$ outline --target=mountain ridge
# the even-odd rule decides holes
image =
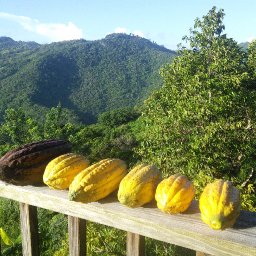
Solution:
[[[0,113],[3,113],[6,107],[14,107],[21,106],[40,118],[42,112],[60,103],[69,112],[69,116],[73,116],[86,123],[95,122],[99,113],[121,107],[133,106],[143,101],[151,91],[161,86],[161,80],[159,76],[159,68],[170,61],[177,53],[154,43],[147,39],[132,35],[120,34],[111,34],[100,40],[90,41],[82,39],[76,40],[57,42],[49,44],[38,44],[34,42],[28,42],[16,41],[7,37],[0,37]]]

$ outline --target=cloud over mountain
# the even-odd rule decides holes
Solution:
[[[122,27],[119,27],[115,28],[114,32],[117,33],[121,33],[130,34],[130,33],[134,35],[141,36],[139,37],[144,37],[144,33],[143,32],[139,30],[135,30],[131,31],[129,29]]]
[[[66,23],[68,24],[60,23],[44,23],[39,21],[39,20],[24,16],[20,16],[8,13],[2,12],[0,12],[0,19],[3,19],[18,23],[21,26],[26,30],[40,35],[45,37],[49,39],[49,41],[53,42],[66,40],[79,39],[83,37],[83,31],[79,28],[73,23],[71,22]]]

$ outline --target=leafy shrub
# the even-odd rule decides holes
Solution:
[[[164,80],[164,86],[153,94],[146,100],[142,116],[138,121],[142,123],[140,136],[141,140],[140,146],[135,151],[146,161],[157,164],[166,176],[177,172],[184,173],[192,179],[198,179],[194,182],[201,186],[206,184],[200,180],[204,176],[203,180],[207,181],[216,178],[222,178],[232,180],[235,185],[241,185],[248,177],[255,168],[256,128],[256,79],[254,66],[256,62],[254,57],[255,51],[255,45],[251,46],[248,55],[243,51],[234,40],[229,38],[223,33],[224,29],[223,19],[224,12],[213,7],[202,20],[196,19],[194,27],[191,31],[191,35],[183,38],[190,47],[181,47],[179,56],[175,58],[173,62],[161,70],[161,74]],[[256,201],[251,201],[249,208],[255,208]],[[255,185],[255,175],[249,180]],[[240,187],[243,194],[246,190],[246,186]]]

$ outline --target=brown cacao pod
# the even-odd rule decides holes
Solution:
[[[53,159],[60,155],[71,152],[71,145],[69,142],[61,140],[46,140],[37,142],[29,143],[8,152],[0,159],[0,179],[14,184],[25,185],[43,183],[43,175],[46,165]]]

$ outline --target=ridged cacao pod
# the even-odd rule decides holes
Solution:
[[[71,151],[71,143],[61,140],[45,140],[24,145],[8,152],[0,159],[0,179],[14,184],[25,185],[43,183],[43,175],[46,165],[54,158],[62,154],[67,153]]]
[[[71,153],[69,153],[60,156],[50,161],[46,167],[43,177],[43,179],[44,183],[48,185],[50,188],[57,189],[67,189],[73,180],[76,175],[80,172],[85,169],[89,166],[89,161],[84,157],[83,156]]]
[[[222,230],[233,226],[240,212],[241,203],[240,202],[240,194],[238,189],[232,185],[231,181],[226,181],[219,179],[214,182],[207,185],[204,189],[200,197],[199,203],[199,207],[201,212],[201,216],[202,220],[212,228],[217,230],[221,229]]]
[[[193,199],[195,194],[195,190],[192,182],[189,181],[185,175],[175,174],[166,179],[162,180],[158,185],[156,191],[155,198],[157,202],[157,207],[164,212],[172,214],[179,213],[186,211],[190,205]]]
[[[120,183],[118,193],[118,200],[123,204],[129,207],[138,207],[143,205],[153,200],[155,195],[156,188],[161,179],[161,174],[157,167],[153,165],[140,164],[136,166],[124,177]]]
[[[69,188],[69,199],[72,200],[86,203],[96,201],[106,197],[107,196],[118,188],[120,182],[127,173],[127,167],[124,161],[117,159],[105,159],[87,168],[78,174],[74,179]]]

